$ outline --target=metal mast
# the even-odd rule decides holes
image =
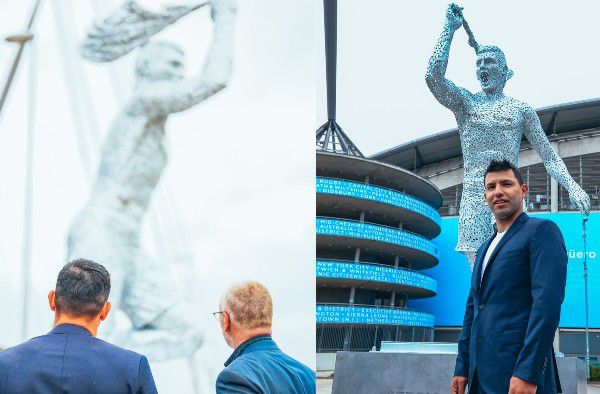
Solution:
[[[336,122],[336,67],[337,45],[337,0],[324,0],[325,51],[326,55],[327,106],[328,121],[319,128],[316,133],[316,150],[321,151],[345,154],[360,157],[365,157]]]
[[[590,379],[590,367],[589,352],[590,354],[589,345],[589,317],[588,294],[588,279],[587,256],[587,246],[586,223],[588,219],[586,216],[583,220],[583,234],[584,248],[583,267],[584,277],[585,299],[585,329],[586,351],[585,362],[586,360],[586,376],[588,383]]]

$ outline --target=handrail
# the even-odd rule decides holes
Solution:
[[[429,278],[434,280],[436,279],[431,276],[416,270],[400,266],[396,268],[396,267],[390,265],[370,262],[363,261],[359,261],[340,259],[336,259],[316,258],[317,261],[336,262],[346,263],[350,263],[362,265],[368,265],[379,266],[388,268],[393,269],[400,269],[406,271],[410,271]]]
[[[434,212],[441,217],[437,211],[437,210],[432,207],[426,202],[420,198],[416,196],[410,194],[386,187],[372,184],[339,178],[333,177],[317,176],[316,178],[335,180],[358,184],[378,188],[396,193],[401,194],[414,199],[428,207]]]

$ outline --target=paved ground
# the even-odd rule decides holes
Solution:
[[[331,394],[333,379],[323,379],[319,378],[317,381],[317,387],[316,394]],[[600,394],[600,383],[595,383],[588,386],[588,394]]]
[[[588,385],[588,394],[600,394],[600,383],[593,383],[595,384]]]
[[[332,389],[333,379],[322,379],[320,377],[317,381],[316,394],[331,394]]]

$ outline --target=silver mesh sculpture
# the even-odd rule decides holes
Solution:
[[[477,44],[470,29],[464,20],[461,9],[455,3],[447,7],[445,24],[429,62],[425,79],[430,90],[438,101],[453,112],[458,124],[464,163],[464,176],[463,191],[460,208],[458,242],[456,250],[466,255],[472,268],[477,250],[481,244],[493,234],[493,217],[483,198],[484,190],[484,173],[491,160],[505,158],[517,166],[522,135],[524,134],[541,158],[549,174],[561,184],[568,192],[572,202],[583,214],[589,214],[590,198],[569,174],[563,161],[552,148],[535,111],[527,104],[503,94],[504,86],[513,73],[507,66],[504,53],[497,46],[484,46]],[[469,44],[477,51],[476,74],[482,90],[476,93],[472,93],[465,89],[457,86],[445,77],[453,34],[463,25],[469,36]]]
[[[170,114],[192,108],[221,90],[227,85],[232,70],[234,27],[236,0],[213,0],[210,4],[214,28],[213,39],[202,70],[192,78],[184,79],[184,55],[182,50],[174,43],[151,41],[149,36],[159,30],[147,28],[153,21],[139,23],[139,15],[153,19],[152,13],[136,12],[135,18],[114,19],[114,15],[122,15],[123,7],[107,19],[96,24],[93,31],[101,24],[105,37],[118,37],[110,32],[112,16],[115,32],[128,31],[123,37],[131,37],[143,44],[137,57],[135,74],[136,80],[134,91],[112,124],[102,150],[99,168],[89,199],[72,223],[68,236],[68,258],[88,257],[104,265],[111,274],[113,311],[101,332],[103,336],[117,344],[143,353],[155,360],[164,360],[190,355],[202,344],[203,335],[192,307],[186,303],[171,279],[170,268],[146,255],[140,248],[140,234],[144,217],[168,160],[165,144],[165,125]],[[87,58],[108,61],[132,50],[131,43],[126,39],[107,46],[98,41],[98,34],[92,34],[81,47]],[[135,25],[141,28],[140,34],[135,34]],[[164,28],[165,19],[158,18]],[[97,51],[91,54],[95,45]]]

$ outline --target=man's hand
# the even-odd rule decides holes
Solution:
[[[534,384],[513,376],[510,381],[509,394],[535,394],[538,386]]]
[[[460,8],[455,4],[451,4],[447,7],[446,14],[446,25],[451,31],[455,31],[460,28],[463,22],[462,14],[460,12]]]
[[[464,394],[466,389],[467,383],[467,378],[462,376],[454,376],[452,380],[450,390],[451,388],[451,394]]]

